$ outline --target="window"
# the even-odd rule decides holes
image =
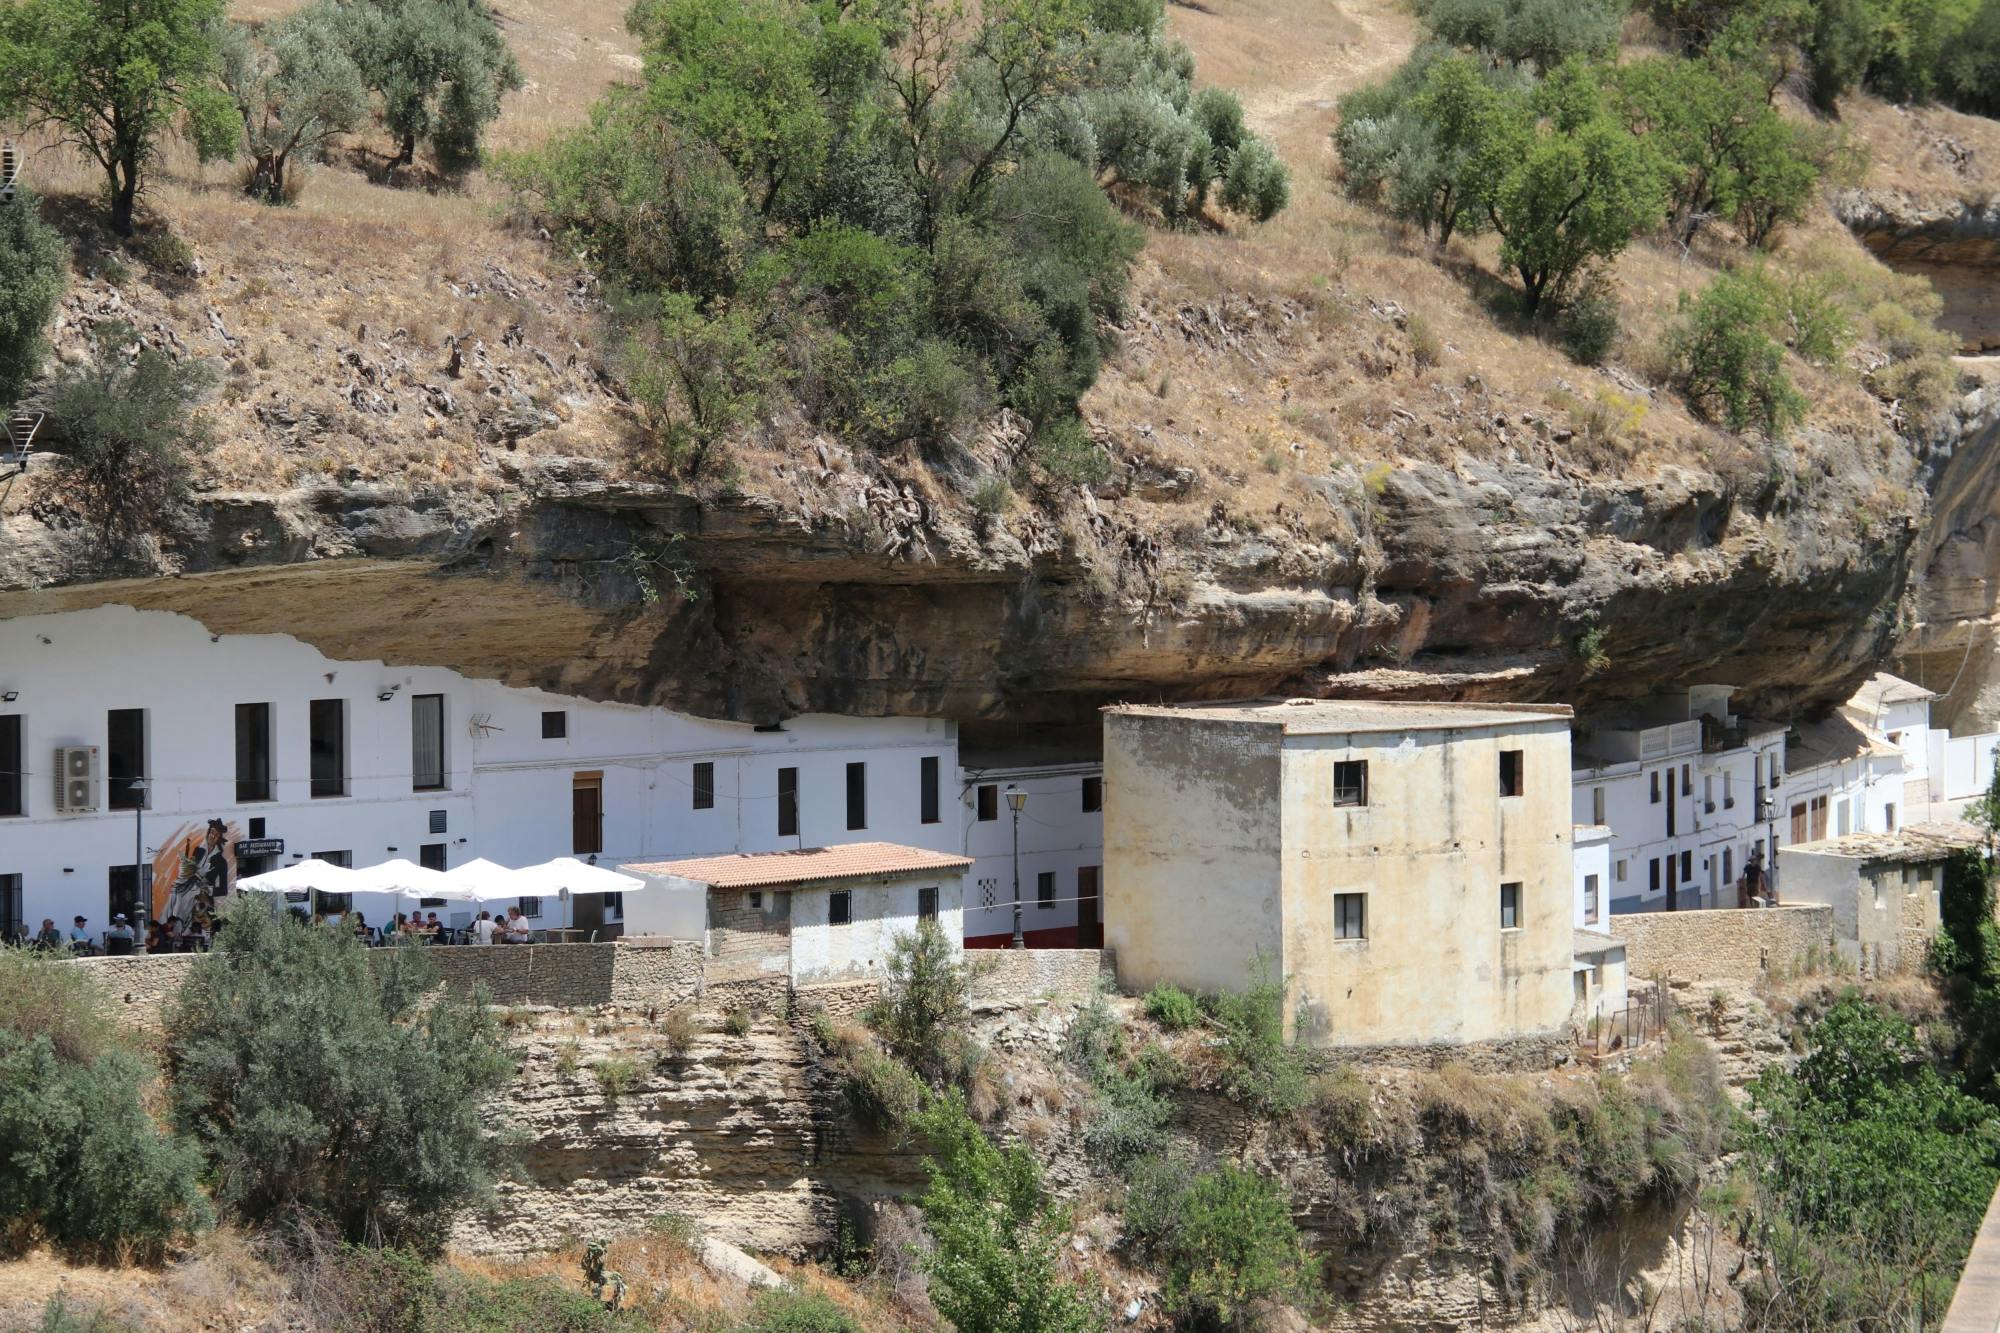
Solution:
[[[1333,788],[1333,805],[1338,806],[1366,807],[1368,798],[1366,761],[1336,761],[1334,765]]]
[[[761,890],[753,890],[747,893],[748,908],[761,911],[763,907],[763,895]]]
[[[1659,858],[1652,858],[1649,863],[1649,891],[1655,893],[1659,892],[1661,888],[1661,867]]]
[[[1620,883],[1627,882],[1627,860],[1619,859],[1614,862],[1613,872],[1614,882]]]
[[[539,919],[542,914],[542,900],[540,896],[522,896],[519,900],[519,906],[522,917]]]
[[[698,810],[713,809],[715,804],[715,764],[709,760],[692,764],[692,808]]]
[[[936,920],[938,916],[938,887],[921,887],[918,891],[918,918],[924,920]]]
[[[260,839],[266,837],[266,819],[262,817],[253,817],[248,820],[248,838],[253,839]]]
[[[444,696],[440,694],[412,695],[412,790],[436,790],[445,788]]]
[[[978,880],[978,884],[981,907],[988,909],[996,907],[998,899],[997,878],[987,877]]]
[[[1713,775],[1705,773],[1703,785],[1703,797],[1705,809],[1713,810]]]
[[[1520,910],[1521,884],[1517,882],[1503,883],[1500,887],[1500,906],[1501,926],[1503,930],[1517,929],[1520,925]]]
[[[428,812],[428,832],[433,835],[440,835],[447,832],[448,816],[448,811],[443,809],[433,809]]]
[[[24,799],[22,718],[18,715],[0,715],[0,816],[18,816],[26,813]]]
[[[1599,918],[1600,884],[1599,877],[1595,874],[1587,874],[1584,881],[1583,910],[1586,923],[1595,923]]]
[[[1885,832],[1896,832],[1896,806],[1892,802],[1884,805]]]
[[[572,790],[572,855],[586,855],[603,851],[602,825],[603,821],[602,771],[588,771],[573,773]]]
[[[1499,784],[1501,797],[1517,797],[1524,793],[1524,752],[1520,750],[1502,750],[1499,756]]]
[[[272,799],[271,768],[271,706],[268,702],[235,705],[235,738],[236,762],[235,799],[239,802],[266,801]]]
[[[567,735],[567,714],[565,710],[544,710],[541,714],[541,734],[543,739],[565,739]]]
[[[1341,893],[1334,896],[1336,939],[1365,940],[1365,893]]]
[[[1733,847],[1725,847],[1722,852],[1722,877],[1725,883],[1734,884],[1733,866]]]
[[[985,784],[976,788],[976,819],[980,822],[990,822],[997,819],[998,794],[997,784]]]
[[[1659,771],[1655,770],[1650,775],[1650,803],[1657,804],[1662,800],[1660,777]]]
[[[850,830],[862,830],[867,828],[866,795],[866,762],[848,762],[845,771],[846,797],[846,827]]]
[[[438,898],[420,897],[417,901],[417,905],[422,908],[427,909],[442,907],[446,905],[447,899]]]
[[[1724,779],[1723,788],[1723,807],[1726,809],[1734,807],[1733,786],[1733,773],[1726,769],[1723,774]]]
[[[441,872],[447,869],[447,843],[429,843],[420,845],[419,864],[424,868]]]
[[[1680,854],[1680,880],[1684,883],[1692,882],[1691,855],[1691,850],[1683,850]]]
[[[1844,836],[1850,833],[1850,804],[1845,798],[1834,803],[1834,824],[1836,836]]]
[[[1795,844],[1808,841],[1807,831],[1808,827],[1808,807],[1805,802],[1793,804],[1790,814],[1790,839]]]
[[[0,875],[0,939],[13,940],[25,924],[23,917],[22,876],[18,873]]]
[[[309,777],[310,795],[315,798],[340,797],[347,795],[345,728],[345,701],[341,699],[320,699],[309,702]]]
[[[343,914],[352,910],[352,897],[351,893],[321,892],[316,895],[317,910],[323,914]]]
[[[940,762],[937,756],[924,756],[920,762],[920,822],[924,824],[936,824],[941,822],[940,807]]]
[[[1592,788],[1591,799],[1591,822],[1596,825],[1603,825],[1606,821],[1606,799],[1605,788],[1601,785]]]
[[[1683,764],[1681,768],[1681,796],[1688,796],[1692,795],[1691,770],[1691,765]]]
[[[779,836],[797,836],[799,832],[798,787],[798,771],[796,767],[785,767],[778,770],[777,831]]]
[[[1055,904],[1055,872],[1045,871],[1037,874],[1037,907],[1044,910],[1052,909]]]
[[[1082,797],[1081,812],[1086,813],[1101,812],[1103,803],[1103,781],[1101,776],[1085,776],[1082,781]]]
[[[335,850],[331,851],[319,851],[312,853],[312,858],[324,861],[333,865],[351,868],[352,863],[351,852],[347,850]]]
[[[830,925],[843,925],[851,923],[851,890],[837,890],[829,894],[828,920]]]
[[[107,712],[108,741],[106,763],[108,805],[110,809],[127,810],[149,808],[144,789],[133,790],[130,784],[146,775],[145,732],[145,709],[114,709]]]
[[[1808,804],[1809,816],[1809,838],[1815,841],[1823,839],[1827,836],[1829,815],[1829,797],[1822,795],[1811,799]]]

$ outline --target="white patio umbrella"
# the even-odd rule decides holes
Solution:
[[[393,900],[392,915],[399,914],[403,897],[450,897],[447,873],[428,868],[404,858],[396,858],[356,870],[352,891],[390,894]]]
[[[518,894],[551,895],[567,890],[570,894],[634,892],[644,888],[646,882],[636,877],[590,864],[573,857],[559,857],[540,864],[522,868],[514,873]]]
[[[239,880],[238,889],[287,895],[301,892],[309,895],[309,907],[316,917],[316,893],[345,893],[355,891],[357,871],[316,858],[307,859]]]
[[[448,891],[433,896],[443,896],[463,901],[480,902],[517,896],[524,891],[511,886],[518,872],[480,856],[444,873]]]

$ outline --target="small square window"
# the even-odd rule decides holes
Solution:
[[[753,890],[748,893],[748,907],[753,910],[761,910],[763,906],[763,892]]]
[[[828,919],[830,925],[842,925],[851,923],[851,890],[839,890],[829,893],[829,914]]]
[[[1500,795],[1504,797],[1517,797],[1522,795],[1524,790],[1524,752],[1520,750],[1502,750],[1499,756],[1499,777]]]
[[[996,784],[984,784],[976,788],[976,818],[978,822],[989,822],[997,820],[998,789]]]
[[[1500,899],[1501,929],[1506,930],[1517,929],[1520,925],[1520,913],[1521,883],[1511,882],[1500,885]]]
[[[692,764],[692,808],[698,810],[713,809],[715,804],[715,792],[714,781],[715,767],[713,762],[704,761]]]
[[[938,916],[938,889],[934,887],[921,887],[918,891],[918,918],[924,920],[936,920]]]
[[[564,739],[567,735],[567,713],[563,710],[546,710],[541,713],[541,734],[543,739]]]
[[[266,837],[266,817],[253,817],[248,820],[248,837],[252,839],[260,839]]]
[[[445,834],[448,830],[448,811],[441,809],[428,811],[428,832],[433,835]]]
[[[1357,940],[1366,938],[1365,921],[1365,893],[1344,893],[1334,895],[1336,938]]]
[[[1086,776],[1082,782],[1082,797],[1081,810],[1085,813],[1102,811],[1103,787],[1101,776]]]
[[[519,899],[519,904],[521,915],[526,918],[540,919],[542,912],[542,901],[540,896],[524,896]]]
[[[1055,903],[1055,874],[1049,870],[1037,874],[1037,906],[1043,910],[1052,909]]]
[[[1336,761],[1334,765],[1333,792],[1333,805],[1338,806],[1366,806],[1368,802],[1368,766],[1366,761]]]

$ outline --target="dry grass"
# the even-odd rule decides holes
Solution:
[[[98,1310],[137,1327],[160,1333],[205,1333],[208,1329],[254,1327],[283,1307],[283,1283],[253,1251],[243,1234],[226,1228],[202,1237],[182,1256],[158,1269],[105,1267],[71,1264],[41,1250],[0,1264],[0,1331],[38,1328],[41,1309],[59,1291],[72,1309]]]

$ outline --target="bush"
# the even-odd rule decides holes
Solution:
[[[44,1304],[33,1333],[137,1333],[136,1327],[96,1307],[72,1305],[63,1293],[59,1292]]]
[[[738,1006],[728,1011],[724,1019],[724,1029],[729,1035],[741,1038],[748,1035],[753,1027],[753,1017],[749,1008]]]
[[[1759,277],[1722,273],[1692,301],[1683,292],[1680,317],[1666,335],[1666,352],[1677,380],[1696,411],[1737,431],[1753,426],[1774,440],[1803,418],[1806,404],[1782,368],[1783,350],[1767,332],[1776,319],[1769,288]]]
[[[844,1094],[848,1110],[865,1123],[884,1130],[897,1129],[909,1123],[921,1108],[925,1086],[908,1067],[893,1057],[870,1047],[851,1053],[844,1061]]]
[[[1097,484],[1109,477],[1111,470],[1110,460],[1081,421],[1073,417],[1064,417],[1056,420],[1036,431],[1030,445],[1030,455],[1051,481],[1061,484]]]
[[[1265,976],[1241,992],[1219,992],[1203,997],[1220,1037],[1216,1047],[1223,1061],[1222,1084],[1228,1096],[1268,1119],[1282,1118],[1305,1106],[1310,1096],[1310,1087],[1302,1059],[1283,1039],[1284,984],[1263,970]]]
[[[1616,343],[1620,329],[1620,302],[1608,281],[1588,281],[1562,305],[1556,316],[1555,325],[1557,340],[1571,359],[1582,365],[1600,365],[1607,359]]]
[[[349,10],[347,54],[381,99],[384,124],[397,141],[396,163],[412,163],[418,146],[428,146],[441,170],[448,175],[458,175],[480,164],[482,134],[499,113],[501,97],[524,86],[523,76],[491,11],[479,0],[370,0]]]
[[[787,1287],[762,1292],[757,1298],[748,1317],[740,1327],[739,1333],[861,1333],[861,1326],[850,1314],[823,1292]]]
[[[593,1062],[592,1071],[601,1095],[607,1105],[614,1105],[630,1092],[639,1080],[640,1071],[637,1065],[628,1058],[614,1057]]]
[[[1530,66],[1539,74],[1545,74],[1573,56],[1600,57],[1615,51],[1625,7],[1610,0],[1423,0],[1416,9],[1437,41],[1486,53],[1512,64]]]
[[[369,953],[351,934],[312,928],[251,895],[232,905],[213,951],[198,958],[167,1014],[175,1121],[200,1142],[212,1165],[219,1204],[252,1225],[299,1211],[322,1215],[348,1239],[436,1249],[459,1210],[486,1197],[507,1153],[485,1106],[512,1079],[513,1065],[482,992],[449,991],[418,1006],[437,978],[420,947],[405,945],[372,966]]]
[[[662,1022],[662,1035],[668,1051],[676,1059],[685,1058],[693,1046],[698,1036],[698,1030],[693,1013],[687,1007],[677,1007],[667,1013]]]
[[[20,188],[10,204],[0,205],[0,409],[19,402],[40,375],[50,349],[47,333],[68,278],[69,248],[62,235],[40,218],[38,199],[32,190]]]
[[[923,919],[914,932],[898,934],[890,943],[881,998],[863,1016],[894,1055],[934,1087],[961,1082],[970,1067],[973,1051],[969,1035],[968,977],[961,953],[934,919]]]
[[[1227,167],[1222,178],[1219,197],[1224,205],[1259,222],[1268,221],[1288,205],[1290,191],[1289,170],[1267,142],[1253,138],[1244,141],[1229,154]]]
[[[1144,998],[1143,1004],[1147,1016],[1169,1031],[1178,1032],[1191,1028],[1201,1021],[1200,1005],[1194,996],[1171,984],[1165,984],[1150,991]]]
[[[189,494],[195,459],[209,448],[212,434],[193,410],[212,385],[213,375],[197,361],[181,362],[139,341],[128,326],[98,326],[92,360],[59,373],[50,394],[50,411],[64,427],[50,449],[60,455],[59,492],[82,511],[107,543],[126,543],[175,524]],[[138,343],[137,356],[127,356],[132,344]]]
[[[1086,1296],[1061,1278],[1058,1260],[1067,1219],[1048,1202],[1034,1157],[1023,1144],[1000,1149],[988,1141],[967,1114],[961,1096],[952,1091],[932,1098],[917,1122],[930,1148],[929,1185],[919,1204],[933,1247],[923,1258],[934,1306],[959,1333],[1086,1333],[1102,1325]]]
[[[15,1246],[41,1240],[81,1257],[155,1259],[174,1241],[209,1224],[210,1210],[198,1186],[200,1159],[190,1144],[161,1132],[146,1108],[155,1072],[138,1054],[114,1038],[96,1011],[91,986],[70,963],[0,951],[0,994],[26,1002],[0,1011],[0,1161],[0,1213],[7,1241]]]
[[[1273,1178],[1228,1164],[1197,1172],[1184,1157],[1159,1157],[1142,1164],[1127,1198],[1125,1223],[1143,1251],[1165,1277],[1164,1298],[1169,1309],[1193,1322],[1235,1326],[1256,1301],[1294,1297],[1307,1277],[1307,1261],[1284,1188]]]

